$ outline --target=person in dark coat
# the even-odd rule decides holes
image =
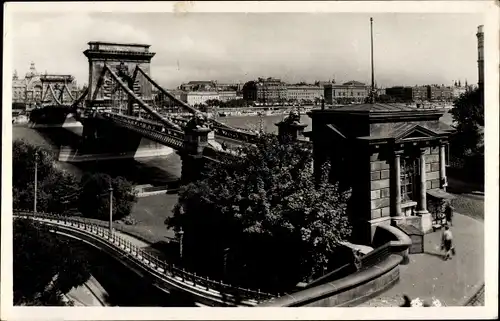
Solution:
[[[445,255],[444,260],[452,259],[451,258],[451,257],[453,250],[453,236],[450,229],[448,225],[445,225],[445,230],[443,233],[442,238],[442,242],[441,249],[445,251]]]

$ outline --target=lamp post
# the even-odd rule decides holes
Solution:
[[[181,227],[180,232],[177,232],[177,236],[179,243],[179,256],[181,260],[183,256],[183,238],[184,232]]]
[[[110,182],[109,193],[110,198],[109,213],[109,233],[112,234],[113,232],[112,224],[113,210],[113,189],[111,184]]]
[[[225,248],[224,250],[223,267],[223,273],[225,279],[227,276],[227,259],[230,248]]]
[[[37,167],[39,166],[37,166],[39,158],[38,152],[35,152],[35,160],[34,185],[34,212],[36,215],[37,211]]]

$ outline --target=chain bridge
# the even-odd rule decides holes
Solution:
[[[40,76],[40,81],[42,86],[41,99],[41,103],[42,107],[51,106],[70,106],[74,103],[76,99],[73,95],[68,87],[68,84],[72,83],[74,79],[72,75],[65,75],[45,74]]]
[[[89,80],[87,89],[78,98],[70,97],[70,105],[49,80],[47,88],[51,98],[46,105],[52,107],[67,107],[83,125],[83,145],[92,148],[106,142],[105,148],[115,147],[111,153],[119,153],[135,144],[143,138],[176,150],[182,160],[182,174],[181,181],[185,183],[198,179],[202,173],[204,165],[208,162],[218,162],[233,159],[239,155],[235,150],[237,146],[254,143],[260,134],[246,130],[231,127],[210,117],[177,98],[159,85],[150,75],[150,62],[155,53],[149,52],[149,45],[90,42],[89,47],[84,53],[89,62]],[[15,211],[14,219],[30,219],[49,226],[57,233],[79,239],[103,250],[146,274],[156,287],[166,291],[175,290],[190,294],[195,301],[203,305],[216,306],[254,306],[277,296],[257,290],[243,289],[198,276],[161,260],[142,250],[107,229],[81,219],[24,211]],[[295,136],[307,126],[296,122],[292,125]],[[284,127],[277,124],[282,135]]]
[[[98,149],[117,154],[122,154],[138,148],[144,138],[154,143],[169,147],[180,155],[183,163],[183,180],[197,179],[200,163],[210,161],[219,161],[236,156],[235,149],[243,144],[252,144],[258,138],[259,133],[232,127],[220,122],[181,100],[158,84],[150,75],[150,63],[155,53],[149,51],[149,45],[135,44],[122,44],[98,42],[89,42],[89,49],[83,51],[89,62],[89,80],[87,89],[77,98],[71,97],[70,109],[83,126],[83,145],[92,150]],[[47,92],[51,93],[52,98],[49,103],[53,106],[67,106],[66,101],[61,100],[62,92],[57,94],[51,83],[56,80],[47,79]],[[295,130],[295,134],[305,128],[300,126]]]

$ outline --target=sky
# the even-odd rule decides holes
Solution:
[[[480,14],[378,13],[183,13],[18,13],[12,14],[12,33],[13,67],[21,77],[29,70],[30,62],[35,62],[38,71],[56,74],[73,74],[80,85],[88,82],[88,62],[83,53],[89,41],[104,41],[151,44],[150,51],[157,53],[151,61],[151,76],[166,88],[174,88],[189,80],[216,80],[220,82],[243,82],[261,77],[277,77],[287,82],[294,82],[336,79],[337,83],[355,80],[370,83],[370,25],[369,18],[373,16],[375,81],[380,86],[438,84],[450,85],[453,80],[466,80],[470,83],[477,83],[477,26],[484,23]]]

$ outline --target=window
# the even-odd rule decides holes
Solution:
[[[401,178],[400,176],[401,183],[401,198],[402,202],[413,200],[417,199],[418,190],[418,186],[419,166],[419,158],[405,158],[401,157]]]

